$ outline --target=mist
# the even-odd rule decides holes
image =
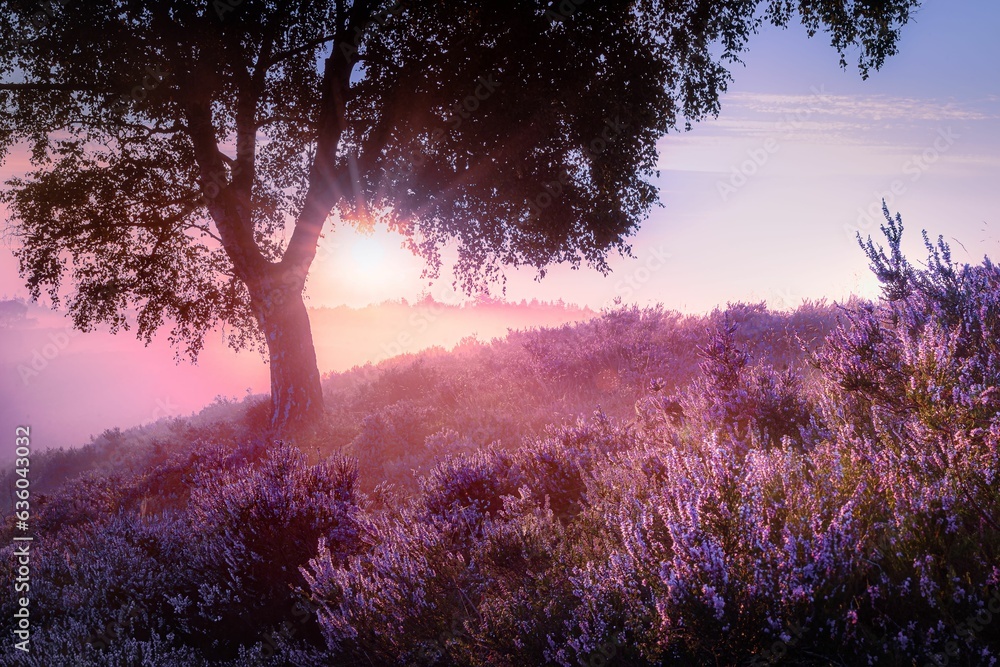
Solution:
[[[221,331],[210,335],[196,363],[180,358],[162,334],[147,347],[129,331],[113,335],[105,331],[83,333],[74,329],[65,314],[32,305],[25,320],[0,329],[0,424],[6,434],[19,425],[29,425],[39,448],[82,446],[109,428],[125,428],[196,413],[218,397],[236,398],[269,392],[269,374],[265,358],[255,350],[234,351],[223,344]],[[345,307],[312,309],[310,314],[319,366],[324,374],[437,346],[449,349],[471,335],[483,341],[506,335],[508,330],[587,320],[595,315],[594,311],[561,304],[482,302],[464,305],[447,305],[428,299],[418,303],[390,302],[358,309]]]

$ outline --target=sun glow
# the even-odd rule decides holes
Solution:
[[[392,299],[412,298],[418,295],[424,282],[419,279],[424,263],[402,247],[403,237],[380,227],[369,233],[344,226],[337,228],[324,235],[320,242],[310,281],[310,293],[317,301],[317,305],[350,305],[359,307]]]
[[[353,241],[350,246],[350,255],[356,269],[365,273],[377,273],[387,269],[386,262],[387,253],[384,244],[380,239],[362,236]]]

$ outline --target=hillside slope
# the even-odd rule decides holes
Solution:
[[[268,410],[260,399],[215,404],[194,419],[165,421],[146,429],[107,432],[86,448],[38,456],[32,508],[31,587],[32,665],[454,665],[859,665],[995,665],[1000,657],[1000,415],[1000,269],[991,264],[954,266],[943,243],[917,268],[893,248],[868,254],[887,291],[877,303],[855,302],[841,309],[813,303],[788,314],[740,304],[702,318],[649,309],[623,309],[582,324],[517,332],[490,343],[467,341],[451,352],[428,350],[326,377],[329,419],[307,438],[276,444],[262,429]],[[4,576],[15,578],[14,519],[8,515],[0,561]],[[11,634],[16,601],[0,599],[0,631]]]

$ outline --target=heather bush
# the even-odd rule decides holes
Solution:
[[[656,395],[641,399],[637,407],[642,422],[651,430],[674,431],[688,439],[704,441],[718,433],[724,434],[738,452],[742,452],[751,447],[771,447],[779,445],[786,438],[801,448],[816,442],[822,428],[816,421],[812,401],[805,393],[798,372],[789,369],[779,372],[769,364],[758,361],[737,341],[738,324],[727,317],[721,317],[719,322],[709,329],[707,344],[698,348],[702,361],[700,365],[701,375],[680,391],[672,395],[663,395],[664,383],[656,378],[649,387]]]
[[[701,318],[636,307],[607,311],[587,324],[511,333],[504,341],[467,341],[454,351],[410,355],[325,379],[332,414],[312,442],[321,446],[312,465],[299,450],[246,432],[261,416],[251,401],[238,425],[173,429],[182,444],[161,435],[129,453],[129,433],[106,433],[98,445],[120,461],[77,477],[38,506],[37,647],[56,657],[47,664],[388,665],[891,665],[997,665],[1000,628],[1000,271],[987,260],[977,266],[954,264],[947,244],[926,239],[927,263],[914,266],[901,251],[902,222],[886,214],[886,247],[861,243],[885,292],[875,303],[855,299],[837,308],[813,302],[787,314],[760,304],[735,304]],[[9,546],[4,548],[3,573],[12,575]],[[343,452],[360,461],[365,480]],[[216,415],[235,408],[220,401]],[[58,471],[59,455],[44,467]]]
[[[116,514],[91,524],[70,526],[56,534],[33,544],[31,585],[33,625],[37,630],[32,639],[32,651],[38,658],[37,664],[57,664],[48,657],[65,659],[67,664],[127,664],[123,655],[170,655],[180,648],[171,638],[176,616],[167,598],[172,593],[190,589],[194,574],[188,554],[190,546],[186,527],[172,521],[152,521]],[[11,618],[11,601],[4,604],[4,619]],[[5,567],[11,562],[10,549],[6,547],[3,560]]]
[[[312,609],[302,610],[303,595],[295,592],[306,584],[297,569],[315,554],[321,537],[340,550],[344,558],[356,547],[356,468],[342,458],[308,466],[302,453],[281,443],[265,448],[250,442],[242,447],[210,447],[173,456],[162,464],[130,479],[90,475],[74,483],[44,506],[37,522],[48,530],[32,546],[32,613],[38,632],[32,636],[32,646],[43,664],[131,665],[137,664],[176,665],[209,664],[227,665],[316,664],[309,657],[322,642]],[[194,488],[170,508],[151,509],[148,498],[176,483]],[[87,495],[98,492],[117,501],[105,512],[83,513]],[[13,569],[12,546],[4,549],[3,570]],[[13,615],[12,601],[4,601],[5,620]]]
[[[322,556],[311,562],[309,579],[331,650],[356,651],[392,664],[769,664],[780,660],[809,665],[833,655],[847,664],[909,664],[948,657],[950,664],[993,664],[997,629],[985,622],[1000,573],[995,563],[998,535],[996,370],[997,278],[994,267],[953,267],[945,245],[930,246],[928,269],[915,269],[897,251],[900,222],[888,218],[889,253],[866,244],[876,272],[890,286],[881,302],[848,304],[841,326],[832,330],[812,322],[816,306],[799,323],[814,368],[778,361],[789,354],[789,337],[778,335],[783,320],[755,305],[738,305],[709,318],[708,334],[695,347],[701,357],[700,374],[678,390],[648,371],[657,367],[648,347],[637,346],[626,356],[607,343],[617,322],[643,323],[641,314],[627,311],[605,321],[601,337],[579,350],[583,368],[613,367],[618,378],[643,379],[649,391],[637,401],[635,425],[598,417],[591,424],[550,433],[513,452],[498,448],[447,458],[429,474],[406,517],[379,524],[376,553],[344,566]],[[547,389],[575,381],[600,384],[600,377],[562,361],[553,365],[536,340],[527,348]],[[395,619],[390,639],[372,632],[370,624],[384,614]],[[421,600],[416,606],[386,600]]]
[[[322,607],[320,617],[331,651],[370,656],[388,664],[492,664],[490,655],[531,655],[527,644],[533,644],[540,661],[548,644],[526,616],[530,609],[539,621],[552,618],[553,608],[566,596],[554,595],[556,585],[565,588],[566,577],[548,569],[557,550],[572,558],[573,553],[560,546],[562,534],[583,505],[587,477],[603,453],[623,443],[617,429],[601,414],[590,423],[554,431],[550,437],[513,452],[493,447],[464,457],[450,456],[438,464],[422,482],[421,494],[402,510],[373,518],[366,528],[364,542],[372,546],[340,566],[326,549],[304,571],[316,603]],[[561,509],[559,516],[553,512],[553,503]]]
[[[421,480],[421,493],[418,501],[428,521],[446,520],[454,513],[479,519],[494,514],[502,507],[502,497],[516,492],[522,480],[520,472],[514,464],[514,454],[497,448],[490,448],[465,456],[449,456],[435,467],[426,478]]]
[[[431,408],[415,404],[412,400],[402,399],[397,402],[379,408],[361,419],[358,433],[345,450],[366,472],[363,488],[367,490],[384,480],[391,479],[407,486],[415,486],[415,479],[409,484],[408,472],[427,464],[430,454],[425,446],[425,441],[434,434],[438,426]]]
[[[439,636],[447,641],[454,623],[453,610],[464,608],[464,592],[473,585],[467,561],[453,544],[456,539],[467,543],[470,530],[440,523],[427,523],[408,510],[397,516],[374,517],[362,526],[362,539],[369,547],[341,566],[337,554],[321,541],[318,554],[302,572],[319,607],[320,623],[330,651],[335,655],[354,657],[364,656],[378,664],[433,664],[433,657],[445,648],[438,641]]]
[[[1000,310],[1000,271],[987,259],[979,266],[953,264],[948,246],[940,238],[935,245],[924,235],[928,256],[925,269],[917,269],[901,253],[902,222],[885,211],[887,251],[870,241],[862,244],[885,290],[879,303],[857,307],[847,311],[848,325],[837,329],[817,358],[825,384],[824,414],[836,437],[865,474],[881,511],[873,523],[881,536],[870,558],[877,568],[858,604],[858,616],[869,638],[878,638],[876,655],[900,662],[920,656],[954,654],[989,665],[996,657],[989,647],[1000,635],[994,625],[970,633],[962,620],[981,611],[998,584],[997,555],[1000,544],[1000,490],[997,485],[1000,414],[998,409]],[[885,604],[887,600],[906,601],[894,609]]]
[[[196,480],[188,511],[193,531],[204,544],[196,556],[203,582],[200,599],[175,599],[174,604],[189,609],[188,613],[204,621],[207,636],[235,636],[276,625],[289,617],[297,599],[293,590],[304,585],[298,568],[314,555],[321,538],[342,558],[355,550],[358,537],[356,485],[357,471],[353,463],[340,458],[308,466],[301,451],[278,442],[257,462],[208,471]]]

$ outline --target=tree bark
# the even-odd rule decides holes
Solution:
[[[315,256],[321,230],[336,203],[354,190],[344,186],[345,166],[338,164],[338,146],[346,124],[346,105],[350,90],[351,71],[358,61],[357,52],[335,47],[324,63],[315,157],[309,171],[309,183],[298,219],[280,262],[268,262],[256,241],[251,206],[256,172],[256,133],[259,127],[256,113],[264,80],[245,72],[244,86],[240,86],[236,118],[237,160],[227,162],[219,146],[209,92],[201,82],[214,80],[209,64],[198,63],[208,71],[196,70],[191,77],[179,77],[178,87],[190,89],[185,114],[209,214],[215,222],[223,247],[233,264],[235,275],[248,287],[253,311],[269,349],[273,429],[281,436],[317,424],[324,412],[321,382],[309,321],[302,295],[308,270]],[[337,16],[345,21],[334,43],[354,43],[373,13],[372,2],[354,3],[349,16]],[[228,172],[229,182],[220,183]]]
[[[269,351],[272,413],[271,425],[278,435],[286,435],[301,427],[315,425],[324,413],[322,388],[308,314],[299,284],[276,287],[267,291],[260,298],[254,298],[254,309]]]

